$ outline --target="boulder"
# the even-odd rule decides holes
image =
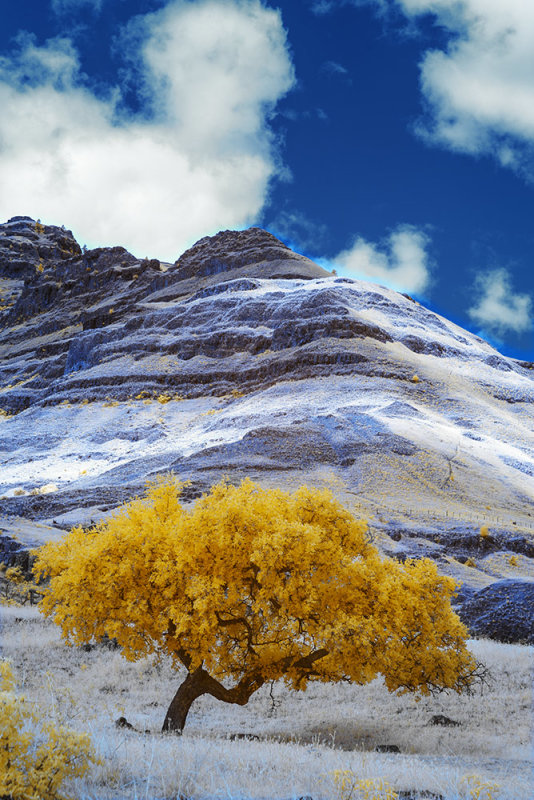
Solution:
[[[456,609],[460,617],[468,627],[472,636],[492,639],[503,642],[514,643],[534,644],[534,583],[523,580],[502,580],[494,583],[476,592]]]

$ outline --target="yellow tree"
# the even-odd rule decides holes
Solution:
[[[162,730],[182,731],[192,702],[205,693],[225,702],[243,705],[264,683],[283,678],[293,689],[304,689],[309,680],[367,682],[382,674],[389,690],[420,691],[467,688],[477,675],[477,666],[465,645],[467,631],[449,605],[456,586],[452,579],[441,576],[430,559],[401,563],[382,557],[368,539],[365,523],[357,520],[327,491],[302,487],[293,493],[263,489],[248,480],[237,487],[221,482],[189,508],[180,505],[180,485],[169,479],[150,485],[146,497],[127,503],[115,516],[86,531],[76,527],[59,542],[48,544],[40,550],[35,571],[51,581],[40,606],[45,614],[52,616],[69,644],[82,644],[106,635],[117,640],[126,659],[133,660],[149,655],[170,657],[176,667],[185,667],[187,675],[169,706]]]

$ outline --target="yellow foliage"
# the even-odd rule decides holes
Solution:
[[[479,534],[482,539],[487,538],[490,534],[487,526],[483,525],[484,526],[481,526]]]
[[[20,566],[10,567],[0,561],[0,599],[3,605],[24,605],[28,602],[32,605],[37,603],[42,596],[39,587],[30,580],[28,580]]]
[[[428,559],[400,562],[382,557],[368,539],[366,523],[355,519],[328,491],[302,487],[292,494],[278,489],[266,490],[246,479],[237,487],[221,482],[187,508],[179,503],[182,486],[169,478],[150,484],[146,497],[129,502],[112,517],[90,529],[75,528],[60,541],[46,544],[37,554],[36,573],[51,580],[40,606],[61,628],[67,643],[79,644],[106,636],[116,639],[128,661],[148,655],[170,656],[176,666],[185,665],[190,674],[199,669],[210,679],[236,681],[235,696],[221,686],[220,699],[242,703],[265,682],[282,678],[293,688],[304,689],[309,680],[368,682],[383,673],[388,690],[429,692],[440,687],[460,691],[472,682],[476,664],[466,648],[467,631],[449,603],[457,587],[453,579],[439,575],[435,563]]]
[[[500,788],[499,784],[489,782],[481,780],[478,775],[471,775],[463,778],[461,782],[463,788],[469,793],[466,795],[469,800],[497,800],[500,794]]]
[[[508,562],[510,566],[514,566],[512,567],[518,566],[518,556],[516,555],[512,555],[508,558]]]
[[[183,396],[176,394],[160,393],[155,399],[161,404],[165,404],[171,401],[182,401],[185,399]]]
[[[336,797],[340,800],[384,800],[398,800],[399,794],[395,792],[390,784],[381,778],[375,779],[358,779],[355,773],[350,770],[335,770],[332,774],[336,791]]]
[[[46,721],[38,716],[22,695],[15,694],[15,682],[10,665],[5,661],[0,661],[0,797],[10,800],[66,800],[67,796],[60,791],[65,778],[81,777],[87,772],[90,762],[96,760],[89,736],[85,734],[80,734]]]
[[[414,374],[411,379],[411,382],[416,383],[420,382],[420,380],[417,374]]]

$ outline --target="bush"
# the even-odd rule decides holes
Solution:
[[[17,695],[12,671],[8,662],[0,660],[0,797],[4,800],[67,800],[68,796],[60,792],[64,779],[83,776],[87,771],[91,761],[97,761],[88,735],[77,733],[39,717],[22,695]]]

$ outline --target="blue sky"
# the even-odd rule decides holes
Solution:
[[[0,220],[22,213],[71,228],[80,242],[91,246],[122,244],[137,255],[173,260],[197,239],[222,229],[260,224],[309,256],[347,275],[377,281],[417,296],[434,309],[488,339],[509,355],[534,361],[533,317],[534,279],[534,5],[523,0],[185,0],[3,0],[0,41]]]

